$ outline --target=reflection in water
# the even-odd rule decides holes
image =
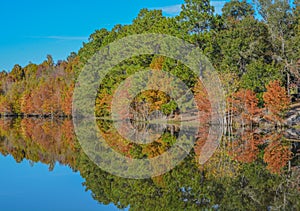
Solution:
[[[194,148],[182,163],[171,171],[163,175],[149,179],[139,180],[121,178],[110,174],[102,170],[90,160],[83,152],[74,135],[72,121],[65,120],[20,119],[6,120],[0,119],[0,152],[4,155],[12,155],[17,162],[27,159],[33,162],[41,162],[48,165],[50,170],[54,168],[54,164],[58,162],[80,172],[81,176],[85,179],[84,185],[87,190],[91,190],[93,198],[103,204],[113,203],[120,208],[129,207],[133,210],[190,210],[204,208],[226,210],[256,210],[275,209],[300,210],[300,172],[299,145],[295,136],[291,138],[292,134],[297,134],[297,130],[287,131],[267,131],[244,129],[234,131],[228,130],[219,147],[209,161],[202,165],[198,162],[201,155],[208,133],[207,127],[203,126],[199,128],[198,137]],[[99,121],[98,124],[102,134],[109,145],[118,152],[130,157],[139,158],[154,157],[166,151],[175,143],[180,130],[176,125],[146,126],[137,128],[149,128],[148,133],[153,134],[156,140],[150,143],[140,145],[128,141],[120,137],[110,121]],[[156,132],[163,130],[162,135],[158,136]]]

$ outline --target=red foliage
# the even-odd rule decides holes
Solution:
[[[245,90],[243,89],[233,94],[232,95],[232,96],[228,98],[229,107],[230,111],[235,115],[233,116],[239,116],[247,123],[254,121],[255,121],[255,117],[259,117],[261,114],[261,110],[258,106],[258,100],[255,93],[254,92],[250,90]]]

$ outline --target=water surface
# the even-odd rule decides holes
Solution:
[[[285,129],[279,130],[267,130],[243,128],[227,130],[219,146],[208,161],[204,165],[198,164],[207,135],[207,128],[200,127],[198,135],[194,148],[184,160],[172,170],[160,176],[139,180],[122,178],[105,172],[92,162],[82,149],[75,136],[72,121],[68,120],[22,119],[0,119],[0,147],[1,189],[0,194],[1,210],[116,210],[120,209],[141,210],[193,210],[200,209],[223,210],[300,210],[300,173],[299,144],[295,138],[291,139],[291,134],[295,134],[296,128],[289,132]],[[98,122],[102,135],[113,149],[125,156],[141,159],[154,157],[169,149],[175,142],[181,129],[174,125],[165,125],[156,128],[161,132],[160,136],[156,134],[154,126],[143,128],[156,140],[140,146],[129,142],[121,138],[110,122],[102,121]],[[143,127],[139,126],[142,132]]]

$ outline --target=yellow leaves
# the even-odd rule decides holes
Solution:
[[[145,99],[145,100],[148,104],[150,109],[150,111],[159,110],[163,104],[169,103],[168,102],[170,98],[168,95],[161,91],[155,90],[148,90],[141,93],[141,97]]]
[[[0,113],[7,113],[11,112],[11,106],[8,102],[5,96],[1,95],[0,96]]]
[[[150,65],[150,68],[153,70],[162,70],[163,64],[165,59],[163,59],[165,58],[161,56],[156,58],[155,58]]]
[[[169,145],[161,140],[163,139],[158,139],[158,140],[153,142],[150,144],[149,144],[144,148],[143,149],[142,153],[148,155],[148,158],[153,158],[162,154],[165,152],[168,146]]]

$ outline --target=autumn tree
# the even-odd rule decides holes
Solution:
[[[210,122],[209,121],[211,116],[211,105],[209,99],[208,94],[205,88],[200,80],[196,83],[196,84],[193,89],[195,101],[196,104],[199,112],[199,120],[202,124],[206,124]]]
[[[266,86],[267,90],[263,95],[263,97],[265,104],[266,109],[267,107],[268,112],[267,117],[271,117],[270,118],[280,122],[283,120],[284,114],[287,110],[289,106],[290,102],[290,98],[288,97],[287,92],[285,88],[281,86],[279,81],[272,81]]]
[[[237,92],[232,94],[233,95],[228,98],[228,103],[230,104],[229,109],[230,109],[232,114],[241,121],[241,124],[247,124],[258,121],[255,119],[261,116],[261,110],[258,106],[258,100],[255,93],[253,92],[254,91],[241,89]]]

